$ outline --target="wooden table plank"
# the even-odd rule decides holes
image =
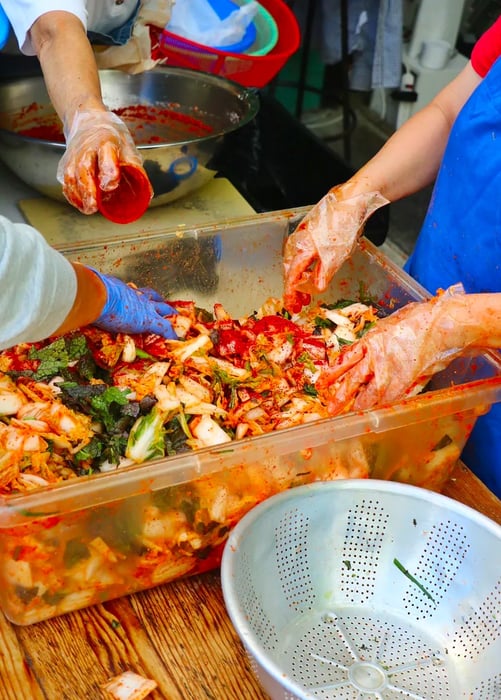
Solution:
[[[181,686],[181,697],[185,700],[197,700],[259,698],[264,697],[248,665],[246,656],[226,612],[220,584],[219,572],[213,572],[141,593],[133,597],[132,604],[137,615],[143,624],[148,626],[150,636],[165,666],[171,669]],[[153,624],[161,610],[163,619],[161,626]],[[196,654],[192,654],[194,640],[196,640]]]
[[[126,670],[131,670],[156,681],[159,687],[148,697],[152,700],[240,700],[247,698],[267,700],[255,679],[245,653],[225,609],[220,582],[219,572],[215,571],[179,581],[27,627],[14,627],[0,615],[0,699],[5,700],[97,700],[102,697],[100,686],[111,676]],[[501,524],[501,503],[463,464],[458,464],[443,492],[450,497],[469,505]]]
[[[458,462],[442,492],[444,494],[471,507],[487,516],[497,523],[501,525],[501,501],[465,466],[462,462]]]
[[[6,620],[0,612],[0,698],[20,700],[38,700],[45,697],[41,690],[35,677],[31,670],[31,659],[27,657],[20,641],[17,637],[17,629]]]
[[[98,700],[101,696],[100,687],[110,677],[128,669],[158,682],[158,689],[149,696],[152,700],[241,700],[246,697],[261,700],[266,698],[255,680],[242,647],[224,607],[219,575],[217,571],[173,583],[26,627],[17,627],[9,624],[2,616],[0,651],[0,697],[4,700],[27,700],[45,698],[52,700]],[[14,668],[10,658],[15,652],[17,663]],[[30,682],[30,690],[18,691]],[[30,666],[33,670],[33,679],[28,674]],[[1,654],[2,646],[9,652]],[[6,676],[15,680],[7,683]]]

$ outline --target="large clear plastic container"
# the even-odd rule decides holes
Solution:
[[[501,365],[495,353],[486,353],[474,358],[460,359],[435,378],[424,394],[386,408],[346,415],[98,475],[73,479],[58,485],[0,499],[0,604],[6,616],[17,625],[30,623],[217,567],[229,530],[252,507],[267,497],[291,487],[320,480],[353,477],[392,479],[437,490],[445,483],[477,418],[501,397]],[[171,299],[193,299],[208,310],[218,301],[235,317],[250,313],[271,296],[282,296],[282,250],[285,239],[308,209],[260,214],[193,230],[176,229],[64,248],[66,256],[142,286],[154,287]],[[369,295],[389,312],[413,300],[426,298],[426,292],[365,239],[350,261],[346,263],[322,299],[328,301]]]

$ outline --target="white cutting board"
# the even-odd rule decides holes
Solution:
[[[114,239],[123,240],[141,233],[151,232],[169,228],[182,227],[187,229],[254,214],[254,210],[230,182],[224,178],[215,178],[194,192],[169,204],[151,208],[136,222],[122,225],[111,222],[99,214],[86,216],[68,204],[59,202],[43,197],[21,200],[17,202],[27,222],[39,230],[49,243],[57,248],[77,243]]]

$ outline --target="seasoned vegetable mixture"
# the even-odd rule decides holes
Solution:
[[[358,339],[376,320],[375,307],[359,302],[341,301],[334,305],[320,305],[293,318],[283,311],[279,301],[272,299],[251,316],[236,321],[217,303],[211,316],[190,302],[172,302],[179,314],[171,319],[179,340],[167,340],[155,335],[133,336],[109,333],[90,326],[51,341],[20,345],[0,353],[0,494],[22,491],[74,477],[112,470],[132,464],[258,435],[327,417],[326,404],[314,385],[320,373],[339,354],[340,346]]]
[[[172,319],[179,340],[166,340],[155,335],[136,336],[114,335],[89,327],[48,342],[19,345],[0,354],[0,492],[6,498],[91,474],[113,470],[152,459],[220,444],[220,452],[231,450],[223,444],[327,417],[325,405],[314,386],[319,373],[339,352],[341,345],[357,339],[377,319],[373,306],[349,301],[320,306],[292,319],[283,312],[279,301],[272,299],[250,317],[235,320],[218,304],[211,315],[191,303],[172,302],[179,313]],[[10,501],[0,539],[0,602],[9,619],[24,625],[218,566],[229,529],[254,505],[283,489],[321,479],[369,476],[366,455],[353,449],[348,457],[333,443],[317,448],[315,461],[307,447],[294,454],[280,457],[259,452],[259,458],[251,464],[241,461],[166,488],[139,487],[128,498],[118,495],[110,502],[20,512]]]
[[[217,567],[229,531],[254,505],[284,489],[318,480],[377,477],[412,481],[415,463],[420,464],[420,481],[432,480],[457,460],[463,425],[453,415],[437,422],[426,441],[419,425],[394,432],[391,442],[374,432],[339,441],[326,439],[312,446],[293,439],[247,441],[244,455],[230,443],[327,417],[326,401],[320,391],[319,375],[338,357],[342,345],[356,340],[377,321],[376,307],[369,303],[342,301],[334,305],[321,304],[291,318],[278,300],[270,299],[257,311],[246,318],[234,319],[218,304],[211,315],[189,302],[171,302],[179,314],[171,318],[179,340],[166,340],[155,335],[113,335],[91,327],[41,343],[19,345],[0,354],[0,604],[6,615],[16,624],[27,624]],[[143,476],[113,484],[98,500],[86,494],[97,480],[85,478],[101,472],[122,471],[125,466],[177,454],[175,470],[160,461],[153,479],[147,466]],[[192,450],[214,447],[199,463]],[[408,444],[414,445],[413,459],[406,458]],[[26,502],[40,504],[26,510]],[[60,494],[68,484],[71,494]]]

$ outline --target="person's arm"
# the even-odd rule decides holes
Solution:
[[[155,292],[149,289],[136,289],[113,277],[76,263],[72,263],[47,243],[41,234],[29,225],[12,222],[0,215],[0,292],[2,300],[0,307],[0,350],[22,342],[34,342],[91,324],[113,332],[136,333],[146,332],[155,333],[171,339],[176,336],[167,317],[177,312]]]
[[[2,302],[0,306],[0,348],[5,348],[20,342],[34,341],[48,336],[63,323],[70,311],[76,296],[77,282],[75,273],[70,263],[61,255],[49,247],[45,240],[35,229],[25,224],[15,224],[0,215],[0,290]]]
[[[81,19],[74,13],[63,11],[51,11],[43,14],[34,21],[28,33],[34,50],[39,59],[47,88],[51,101],[63,124],[66,141],[66,150],[58,166],[57,177],[63,186],[63,193],[70,203],[85,214],[94,214],[98,209],[97,188],[105,192],[111,192],[119,186],[122,168],[132,166],[142,174],[151,198],[153,190],[142,165],[142,159],[124,122],[103,104],[99,75],[94,54]]]
[[[174,316],[178,312],[164,300],[155,290],[148,288],[140,288],[127,284],[115,277],[103,274],[94,269],[75,263],[71,263],[77,280],[76,295],[72,306],[66,318],[53,334],[60,335],[74,329],[90,324],[112,332],[133,333],[153,333],[172,339],[178,338],[170,322],[165,316]]]
[[[377,191],[390,201],[395,201],[418,191],[433,182],[437,174],[452,126],[461,109],[482,79],[469,62],[465,67],[434,99],[405,122],[388,140],[373,158],[359,170],[345,183],[334,188],[339,197],[345,199],[359,194]]]
[[[98,72],[93,51],[86,34],[86,30],[79,18],[70,12],[55,11],[43,14],[35,21],[30,30],[31,41],[40,63],[49,95],[56,111],[65,125],[71,125],[77,112],[92,110],[108,112],[103,102]]]
[[[327,402],[330,414],[335,415],[347,410],[362,410],[393,402],[418,393],[435,373],[442,370],[456,357],[486,348],[501,349],[501,293],[466,294],[453,294],[445,293],[425,302],[409,304],[387,318],[382,319],[357,342],[343,350],[337,363],[323,373],[316,386]]]
[[[92,324],[98,319],[101,314],[106,302],[106,290],[104,284],[101,280],[90,268],[70,261],[72,267],[75,275],[76,283],[76,290],[73,303],[62,323],[50,334],[53,335],[61,335],[77,328]]]
[[[373,158],[344,183],[334,186],[311,210],[300,225],[287,240],[284,250],[284,305],[291,312],[298,311],[309,299],[309,294],[323,291],[342,264],[352,253],[364,229],[364,223],[377,207],[402,198],[421,189],[432,182],[436,177],[452,126],[462,107],[482,79],[469,62],[461,73],[428,104],[401,126],[388,140]]]

